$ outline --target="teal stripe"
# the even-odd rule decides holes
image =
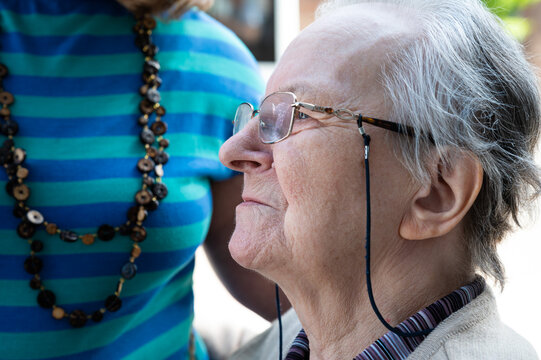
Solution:
[[[208,218],[200,222],[185,226],[162,228],[147,228],[148,238],[147,242],[152,242],[152,245],[146,243],[140,244],[144,252],[162,252],[173,251],[200,245],[204,240],[210,224],[210,213]],[[92,246],[87,246],[79,242],[72,244],[68,246],[57,237],[52,237],[48,235],[43,231],[38,231],[34,238],[44,240],[46,247],[42,254],[78,254],[82,255],[90,253],[128,253],[133,243],[126,237],[122,237],[117,241],[106,242],[96,241]],[[5,255],[27,255],[29,252],[29,247],[27,242],[20,239],[14,230],[0,230],[0,240],[3,243],[10,242],[9,246],[4,246],[0,247],[0,254]],[[92,229],[74,229],[80,234],[95,232],[96,228]],[[1,286],[0,289],[6,289]]]
[[[191,291],[191,275],[188,280],[184,278],[169,284],[159,295],[152,298],[142,311],[90,327],[85,327],[75,331],[71,329],[59,331],[28,333],[0,333],[2,340],[2,357],[11,358],[39,359],[43,357],[43,347],[34,344],[52,344],[47,350],[47,357],[57,357],[69,354],[74,351],[82,352],[105,346],[115,339],[116,334],[121,334],[140,325],[174,302],[179,300]],[[59,339],[67,346],[58,346]],[[76,350],[71,346],[77,346]],[[84,343],[80,339],[85,339]]]
[[[80,279],[56,279],[50,280],[44,279],[43,283],[47,288],[54,289],[55,294],[57,295],[58,305],[66,305],[97,301],[101,301],[107,297],[116,286],[120,276],[109,276],[107,277],[100,277]],[[36,299],[37,293],[29,287],[28,281],[14,280],[0,280],[0,286],[4,289],[11,289],[4,293],[0,299],[0,306],[36,306]],[[136,295],[148,291],[169,281],[175,274],[175,269],[149,273],[141,273],[131,280],[124,284],[122,295],[124,297]],[[190,286],[192,274],[190,273],[176,282],[176,286]]]
[[[141,186],[141,178],[115,178],[113,179],[103,179],[91,181],[61,182],[27,182],[28,186],[32,189],[32,204],[35,206],[65,206],[100,203],[121,202],[131,202],[135,193]],[[208,193],[208,180],[201,178],[187,178],[183,177],[175,178],[166,177],[163,181],[170,190],[169,195],[162,201],[169,203],[178,203],[196,200],[201,198]],[[10,206],[14,204],[13,199],[3,195],[0,199],[0,206]],[[0,180],[0,188],[4,189],[6,182]]]
[[[139,74],[144,60],[140,54],[134,52],[129,54],[110,55],[78,56],[71,55],[43,56],[13,53],[2,53],[2,61],[9,64],[10,73],[17,75],[52,77],[82,77],[105,76],[127,74]],[[258,73],[252,68],[241,63],[223,57],[195,52],[177,51],[173,52],[162,52],[157,57],[163,70],[176,70],[184,72],[193,72],[213,75],[230,79],[243,83],[255,89],[260,89],[262,83]]]
[[[41,117],[46,113],[48,117],[57,118],[72,118],[110,116],[131,114],[140,115],[138,105],[141,100],[140,95],[134,93],[116,95],[77,97],[48,97],[26,96],[19,95],[12,107],[12,112],[19,116],[34,117]],[[162,101],[168,112],[177,113],[200,113],[223,117],[225,109],[235,109],[239,103],[246,100],[239,97],[218,94],[199,92],[171,91],[162,93]],[[80,137],[74,140],[80,142]]]
[[[102,137],[52,138],[43,138],[17,137],[17,146],[25,149],[32,160],[53,160],[57,161],[68,160],[99,159],[134,158],[134,167],[138,158],[142,158],[145,153],[138,136],[131,135],[129,136]],[[175,145],[168,148],[167,153],[172,156],[197,157],[207,159],[218,159],[218,151],[224,140],[214,137],[182,133],[166,134],[166,138]]]
[[[141,359],[141,360],[156,359],[156,354],[160,354],[160,358],[166,358],[173,354],[188,343],[191,326],[192,326],[193,316],[192,316],[187,320],[182,322],[168,331],[142,346],[132,353],[122,359],[136,360]],[[186,355],[186,360],[188,359],[187,354]]]
[[[59,15],[27,14],[20,14],[3,9],[0,13],[3,20],[2,31],[7,33],[17,32],[33,36],[66,36],[89,35],[101,36],[134,34],[131,29],[134,23],[133,17],[128,16],[86,15],[81,14]],[[180,21],[159,22],[154,32],[156,34],[184,35],[210,39],[222,41],[237,46],[242,43],[229,31],[216,31],[216,24],[188,19]],[[102,24],[107,24],[106,28]]]

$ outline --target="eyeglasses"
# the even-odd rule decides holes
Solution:
[[[363,122],[371,125],[402,134],[410,136],[414,136],[414,129],[408,126],[384,120],[364,116],[347,109],[334,109],[330,107],[325,107],[304,102],[298,102],[295,94],[291,92],[276,92],[265,97],[260,106],[260,110],[255,110],[251,104],[246,102],[239,105],[235,115],[234,121],[233,136],[241,131],[252,118],[259,114],[259,126],[258,131],[260,140],[264,143],[271,144],[279,142],[287,138],[291,133],[295,118],[303,119],[309,116],[299,110],[302,108],[316,112],[335,116],[343,120],[348,120],[357,121],[360,129]]]

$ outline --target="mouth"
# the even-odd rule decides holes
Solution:
[[[260,205],[269,206],[269,205],[255,198],[247,196],[242,196],[242,198],[243,202],[239,205]]]

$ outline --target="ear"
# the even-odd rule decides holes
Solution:
[[[477,157],[470,153],[454,151],[449,161],[444,162],[440,156],[436,155],[431,158],[429,163],[430,183],[423,185],[414,195],[401,222],[399,229],[400,236],[409,240],[420,240],[438,237],[447,234],[459,224],[473,204],[478,195],[482,185],[483,177],[483,169]]]

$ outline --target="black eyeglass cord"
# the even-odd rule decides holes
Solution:
[[[283,343],[283,331],[282,326],[281,309],[279,292],[279,288],[277,284],[275,284],[275,295],[276,301],[277,315],[279,327],[279,353],[278,355],[280,360],[282,359]]]
[[[429,329],[415,332],[405,332],[398,328],[392,326],[384,319],[377,306],[373,295],[370,268],[370,251],[371,229],[371,212],[370,189],[369,153],[370,137],[364,130],[362,126],[362,116],[359,116],[358,123],[359,129],[364,141],[365,159],[364,157],[365,169],[366,199],[366,240],[365,245],[366,253],[365,257],[366,263],[366,280],[368,296],[373,310],[380,321],[388,330],[402,337],[409,337],[426,336],[433,330]]]

